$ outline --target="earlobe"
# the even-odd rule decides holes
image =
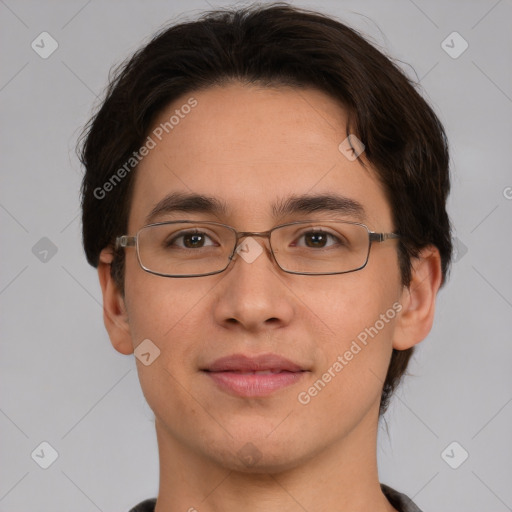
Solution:
[[[132,342],[124,299],[120,291],[111,275],[111,264],[113,257],[111,249],[104,249],[100,254],[100,259],[98,267],[98,275],[102,291],[103,301],[103,314],[104,322],[112,344],[115,349],[119,352],[126,355],[133,353],[134,350]]]
[[[432,327],[434,317],[436,297],[442,281],[441,260],[438,249],[432,245],[423,249],[417,257],[413,259],[412,264],[411,281],[408,287],[404,288],[401,299],[402,309],[400,316],[397,321],[393,342],[393,348],[400,350],[405,350],[421,342],[428,334]]]

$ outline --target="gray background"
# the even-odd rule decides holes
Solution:
[[[82,172],[74,153],[76,138],[106,84],[109,68],[124,59],[168,20],[191,16],[207,8],[232,3],[196,0],[178,1],[28,1],[0,0],[0,31],[2,63],[0,81],[1,134],[0,153],[2,185],[0,191],[1,249],[0,283],[1,331],[0,429],[1,433],[0,511],[123,511],[158,491],[157,449],[152,414],[139,389],[133,356],[120,356],[111,346],[102,323],[101,296],[95,271],[87,265],[81,249],[78,191]],[[420,348],[386,418],[389,434],[381,428],[379,454],[380,479],[411,496],[424,511],[512,511],[512,428],[511,316],[512,308],[511,234],[512,182],[510,145],[512,140],[511,1],[325,1],[292,3],[334,14],[365,33],[386,52],[404,62],[407,74],[418,79],[446,127],[451,144],[453,185],[449,206],[459,250],[448,285],[440,293],[435,329]],[[42,31],[48,31],[60,46],[48,59],[42,59],[30,46]],[[455,30],[470,44],[467,50],[455,60],[440,45]],[[49,455],[30,457],[43,440],[49,443],[60,455],[47,470],[36,464]],[[457,470],[446,464],[460,462],[463,448],[470,456]],[[453,440],[463,446],[448,451],[449,459],[440,455]],[[447,40],[452,52],[461,49],[461,40]]]

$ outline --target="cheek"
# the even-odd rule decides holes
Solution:
[[[380,401],[383,386],[392,353],[392,340],[396,314],[395,310],[390,303],[387,308],[371,310],[363,320],[351,318],[344,320],[340,319],[334,327],[339,334],[333,338],[322,347],[322,363],[298,397],[298,402],[312,408],[307,413],[310,418],[332,416],[337,421],[336,432],[348,432]]]
[[[319,413],[332,407],[337,408],[338,412],[359,410],[361,414],[379,399],[392,352],[393,335],[401,305],[398,301],[401,289],[398,268],[393,271],[392,262],[388,262],[387,272],[379,272],[376,266],[368,267],[362,272],[343,275],[325,282],[320,288],[325,291],[321,295],[307,298],[307,294],[304,289],[304,300],[318,316],[318,324],[327,326],[328,336],[323,339],[320,347],[322,364],[318,368],[310,383],[312,387],[303,390],[306,394],[302,403],[309,400],[316,403]]]
[[[354,339],[367,328],[372,327],[378,321],[379,331],[385,331],[386,337],[396,315],[396,311],[392,308],[393,304],[399,300],[402,291],[396,253],[382,254],[384,261],[373,264],[370,259],[367,267],[360,271],[346,274],[330,276],[316,276],[313,283],[304,279],[296,291],[305,307],[311,311],[316,318],[318,325],[323,325],[333,344],[341,348],[350,340]],[[380,321],[381,315],[385,316],[384,321],[385,325]]]
[[[199,349],[194,340],[203,339],[202,332],[208,330],[201,299],[208,294],[209,289],[203,285],[192,286],[181,280],[168,279],[141,272],[127,276],[125,288],[130,329],[134,347],[148,338],[157,348],[159,355],[147,367],[137,360],[137,369],[142,390],[149,405],[157,417],[166,418],[164,422],[176,436],[180,436],[180,425],[183,421],[190,429],[201,412],[197,402],[190,399],[190,379],[198,369],[193,366]]]
[[[170,338],[174,339],[178,336],[182,339],[187,337],[186,328],[201,307],[201,300],[210,292],[206,282],[197,282],[191,283],[187,280],[167,278],[150,274],[140,269],[136,261],[127,262],[125,285],[126,302],[131,333],[135,344],[146,338],[158,340],[162,343]]]
[[[167,278],[136,270],[133,274],[128,274],[125,285],[127,310],[132,341],[135,347],[147,338],[153,342],[160,352],[157,362],[165,371],[160,377],[165,380],[174,375],[183,384],[197,369],[197,355],[208,343],[208,336],[212,331],[212,318],[209,297],[215,284],[207,279],[192,281],[188,280]]]

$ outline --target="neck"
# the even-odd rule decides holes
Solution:
[[[243,510],[247,512],[287,512],[308,510],[345,512],[364,512],[370,510],[374,512],[396,512],[381,491],[378,476],[376,454],[377,432],[377,422],[373,413],[356,427],[357,428],[333,446],[286,470],[239,471],[224,467],[217,462],[178,442],[156,419],[156,426],[160,458],[160,487],[155,512],[227,512]]]

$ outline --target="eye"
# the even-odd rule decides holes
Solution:
[[[331,233],[327,232],[323,230],[317,230],[313,231],[308,231],[301,234],[298,239],[304,243],[296,242],[292,245],[303,247],[314,248],[323,248],[338,244],[343,245],[343,241],[339,238]]]
[[[173,238],[165,240],[165,247],[178,247],[182,248],[193,249],[202,248],[206,246],[218,246],[206,233],[198,231],[187,231],[185,232],[180,232],[172,237]]]

